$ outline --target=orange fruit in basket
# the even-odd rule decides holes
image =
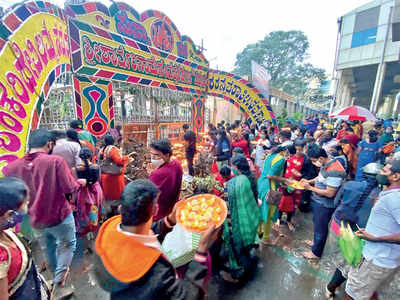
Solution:
[[[222,225],[227,216],[227,207],[224,200],[212,194],[200,194],[181,201],[177,204],[176,218],[178,223],[188,231],[197,233],[201,233],[205,231],[214,223],[218,227]]]

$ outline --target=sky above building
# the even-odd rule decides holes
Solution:
[[[127,2],[140,13],[148,9],[158,10],[168,15],[178,28],[182,35],[189,35],[198,46],[203,41],[205,50],[204,54],[210,62],[211,67],[226,71],[233,70],[237,54],[243,50],[247,45],[263,39],[269,32],[277,30],[302,30],[307,36],[310,43],[309,62],[326,70],[328,77],[333,71],[337,32],[337,19],[357,7],[369,2],[357,0],[306,0],[302,1],[290,0],[249,0],[245,1],[231,0],[211,0],[193,1],[171,0],[151,0],[131,1]],[[0,6],[6,7],[21,1],[0,0]],[[65,1],[57,0],[50,0],[62,7]],[[100,0],[108,6],[112,1]]]

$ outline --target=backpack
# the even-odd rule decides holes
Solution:
[[[344,184],[339,190],[336,195],[334,200],[334,204],[336,208],[335,214],[337,221],[346,221],[354,223],[357,223],[358,219],[357,212],[361,208],[362,204],[360,201],[363,194],[368,185],[368,183],[364,181],[360,182],[354,181],[349,181]]]

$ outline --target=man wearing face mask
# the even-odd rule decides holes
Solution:
[[[393,128],[392,126],[388,126],[385,130],[385,131],[382,135],[380,139],[380,143],[383,145],[387,144],[394,141],[393,134]]]
[[[313,135],[314,139],[319,139],[320,137],[324,132],[323,126],[320,124],[319,124]]]
[[[86,179],[75,179],[72,174],[64,158],[56,155],[49,155],[54,147],[51,134],[48,130],[40,129],[35,131],[31,132],[29,139],[29,152],[23,157],[12,162],[3,168],[3,173],[7,176],[11,176],[23,179],[29,188],[31,197],[30,197],[28,213],[32,225],[40,234],[45,240],[50,266],[54,272],[54,292],[55,298],[69,295],[73,293],[72,287],[67,287],[65,283],[76,246],[76,239],[75,235],[76,229],[71,207],[67,199],[66,195],[73,194],[77,192],[80,187],[86,184]]]
[[[154,140],[150,145],[151,163],[155,169],[150,173],[149,180],[155,184],[161,192],[158,201],[159,211],[154,215],[154,220],[157,221],[170,214],[175,204],[179,199],[182,180],[183,172],[181,165],[177,160],[171,160],[172,152],[170,141],[167,139]]]
[[[291,139],[292,135],[290,130],[282,130],[279,134],[279,140],[280,146],[285,147],[287,147],[293,145],[293,141]]]
[[[336,159],[329,158],[326,151],[315,144],[313,144],[308,147],[307,155],[313,164],[320,169],[318,176],[311,180],[302,180],[305,189],[313,192],[312,197],[313,222],[314,228],[314,241],[312,245],[312,250],[303,253],[303,256],[309,259],[318,259],[322,256],[329,230],[329,222],[335,210],[334,198],[338,190],[346,176],[346,172],[341,163]]]
[[[356,151],[356,156],[358,156],[355,178],[356,181],[362,181],[363,175],[363,170],[362,172],[363,167],[370,163],[375,161],[377,153],[381,147],[381,145],[378,141],[378,132],[374,130],[370,130],[368,133],[368,137],[360,142]]]
[[[385,183],[380,180],[381,175],[379,175],[383,166],[377,163],[371,163],[363,168],[363,173],[364,177],[362,182],[353,181],[349,181],[342,185],[335,198],[335,202],[338,204],[333,215],[330,227],[332,233],[337,240],[341,237],[340,229],[340,225],[343,221],[344,226],[350,225],[353,230],[357,232],[357,226],[365,227],[375,201],[381,191],[381,184]],[[336,269],[329,283],[326,287],[325,292],[328,299],[332,299],[335,295],[336,290],[347,280],[347,276],[350,266],[346,261],[338,246],[333,258],[335,263]]]
[[[384,166],[381,172],[381,178],[384,177],[388,183],[389,187],[381,192],[372,210],[365,229],[363,228],[356,232],[358,236],[366,241],[363,251],[363,258],[360,265],[356,267],[352,267],[348,275],[345,299],[371,299],[375,291],[383,287],[390,282],[400,266],[400,160],[394,160]]]

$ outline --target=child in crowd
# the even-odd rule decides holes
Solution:
[[[78,178],[87,180],[87,185],[79,190],[76,203],[77,209],[75,213],[78,235],[83,236],[91,232],[97,232],[101,222],[103,205],[103,192],[99,182],[100,174],[100,170],[99,166],[90,162],[93,152],[88,147],[83,147],[80,151],[79,156],[84,163],[76,168],[76,173]]]
[[[223,165],[225,166],[222,166],[216,178],[216,179],[222,187],[224,187],[224,183],[227,182],[233,177],[231,173],[231,168],[227,165]],[[223,192],[218,191],[215,187],[213,190],[213,192],[214,194],[220,197],[223,196]]]
[[[294,231],[295,228],[292,222],[292,218],[294,214],[295,208],[299,206],[302,194],[302,190],[296,190],[289,186],[285,186],[287,187],[282,187],[282,197],[278,207],[278,216],[277,225],[279,228],[282,217],[284,211],[287,215],[287,224],[290,231]],[[286,169],[284,177],[291,180],[299,181],[302,177],[302,173],[301,173],[304,162],[304,148],[305,144],[304,140],[300,139],[296,139],[294,146],[291,146],[288,148],[290,156],[286,161]]]

